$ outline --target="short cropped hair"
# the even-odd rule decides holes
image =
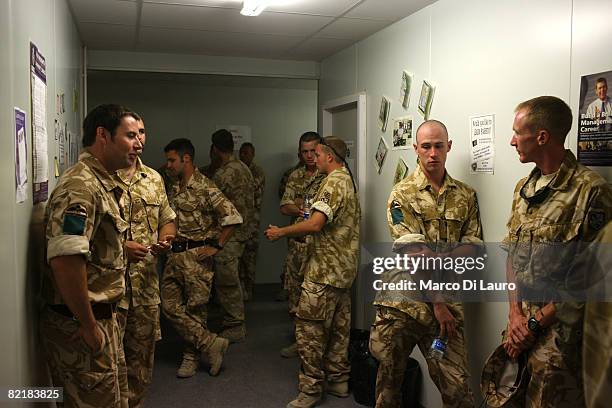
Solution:
[[[180,157],[182,162],[184,154],[190,155],[192,163],[195,157],[195,149],[192,143],[189,139],[185,138],[179,138],[173,140],[165,146],[164,151],[166,153],[170,151],[176,151]]]
[[[216,148],[222,152],[227,153],[231,153],[234,149],[234,145],[233,136],[231,132],[226,129],[219,129],[213,133],[212,138],[212,143]]]
[[[335,162],[340,163],[344,163],[348,150],[346,143],[341,139],[337,137],[333,136],[328,136],[323,138],[320,144],[322,149],[326,152],[330,154],[334,157]]]
[[[240,150],[248,148],[251,149],[255,154],[255,149],[253,144],[250,142],[245,142],[241,145]]]
[[[88,113],[83,122],[83,138],[82,143],[83,147],[87,147],[92,146],[95,142],[98,127],[102,127],[111,133],[111,139],[113,139],[116,133],[116,130],[125,116],[130,116],[138,121],[142,118],[136,113],[123,106],[115,104],[103,104],[95,107]]]
[[[573,119],[571,109],[564,101],[557,97],[553,96],[541,96],[522,102],[516,107],[515,112],[518,112],[522,110],[526,110],[526,125],[531,132],[536,132],[539,130],[546,130],[554,137],[563,143],[571,128]]]
[[[607,87],[607,82],[606,78],[602,77],[601,77],[596,80],[595,86],[597,86],[597,84],[602,83]]]
[[[302,144],[303,143],[305,143],[315,141],[318,143],[320,143],[322,139],[320,135],[316,132],[312,131],[307,131],[300,136],[299,143],[299,150],[301,150]]]
[[[434,119],[430,119],[423,122],[417,129],[415,136],[415,140],[418,145],[418,134],[422,127],[427,126],[433,125],[438,126],[442,129],[445,134],[447,138],[449,137],[447,128],[443,122]]]

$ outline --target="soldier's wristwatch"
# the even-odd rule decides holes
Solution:
[[[533,316],[529,318],[527,323],[528,329],[532,332],[537,335],[542,331],[542,326],[541,326],[539,321],[537,320],[535,316]]]

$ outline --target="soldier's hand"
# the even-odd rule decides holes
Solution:
[[[171,248],[171,243],[175,236],[171,235],[166,235],[168,236],[165,236],[156,243],[152,245],[151,245],[150,249],[152,253],[156,256],[157,256],[166,252]]]
[[[513,345],[507,340],[503,343],[503,345],[505,350],[510,359],[514,361],[515,360],[519,357],[522,352],[523,351]]]
[[[149,252],[149,249],[145,246],[137,242],[133,241],[126,241],[125,246],[126,251],[128,256],[128,260],[133,263],[136,263],[144,259]]]
[[[266,235],[267,239],[271,241],[275,241],[282,237],[282,232],[280,228],[276,226],[270,224],[264,233]]]
[[[507,336],[509,343],[518,349],[523,350],[530,348],[535,343],[535,335],[527,328],[527,322],[528,318],[521,313],[510,313],[507,334]]]
[[[71,340],[75,340],[81,337],[94,354],[100,352],[104,347],[104,336],[101,330],[96,323],[91,329],[88,329],[81,325],[73,336]]]
[[[450,311],[445,303],[434,303],[433,310],[434,308],[434,314],[440,326],[440,336],[445,337],[450,339],[456,335],[456,320]]]
[[[197,257],[198,261],[202,261],[207,258],[213,256],[220,251],[216,248],[209,246],[202,246],[204,247],[199,247],[197,251]]]

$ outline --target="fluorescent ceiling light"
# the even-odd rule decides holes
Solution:
[[[257,16],[261,14],[268,4],[268,0],[243,0],[243,7],[240,13],[246,16]]]

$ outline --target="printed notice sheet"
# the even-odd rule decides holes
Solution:
[[[32,146],[33,170],[33,204],[46,201],[48,197],[48,171],[47,128],[46,130],[47,116],[46,108],[47,98],[46,71],[45,59],[34,43],[30,43],[31,92],[33,147]]]
[[[21,203],[25,201],[27,197],[27,152],[26,129],[26,112],[16,107],[14,108],[15,116],[15,171],[16,193],[16,202]]]
[[[471,174],[481,173],[494,174],[494,160],[495,156],[494,145],[494,131],[495,125],[494,114],[489,115],[471,116],[469,120],[471,163]]]

